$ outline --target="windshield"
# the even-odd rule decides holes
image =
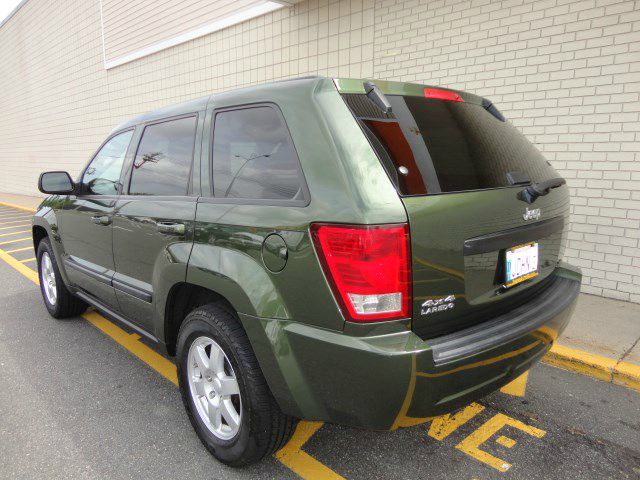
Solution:
[[[412,96],[387,95],[393,113],[385,114],[363,95],[345,93],[343,97],[360,123],[400,194],[405,195],[422,195],[439,193],[500,188],[511,186],[506,173],[520,172],[533,182],[537,182],[558,176],[539,151],[511,124],[497,118],[480,105]]]

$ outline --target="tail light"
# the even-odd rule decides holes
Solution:
[[[460,102],[464,102],[461,96],[457,93],[453,91],[433,88],[424,88],[424,97],[429,98],[449,101]]]
[[[411,281],[409,228],[407,224],[381,225],[364,226],[360,225],[312,224],[311,229],[312,238],[326,276],[346,318],[356,322],[366,322],[406,318],[411,316]]]

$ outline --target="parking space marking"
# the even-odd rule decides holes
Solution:
[[[141,335],[135,334],[130,334],[95,311],[88,311],[81,316],[95,327],[149,366],[161,375],[177,386],[178,384],[176,368],[175,364],[155,351],[151,348],[139,341]]]
[[[20,234],[29,233],[32,231],[28,230],[22,230],[20,231],[4,233],[0,234],[0,237],[8,236],[13,235]]]
[[[303,445],[322,427],[323,422],[314,422],[302,420],[298,423],[295,433],[289,441],[284,447],[274,454],[275,458],[301,477],[305,479],[313,479],[344,480],[344,478],[319,461],[314,458],[302,450]]]
[[[480,449],[481,445],[487,441],[506,425],[520,430],[528,434],[537,438],[542,438],[546,433],[545,431],[525,424],[520,421],[507,416],[499,412],[459,443],[456,448],[479,461],[484,463],[502,472],[505,472],[510,469],[512,465]],[[510,448],[516,444],[516,441],[507,437],[501,436],[496,441],[501,444]]]
[[[4,241],[0,242],[0,245],[10,244],[11,243],[15,243],[23,241],[27,241],[27,240],[31,241],[33,239],[30,237],[24,237],[24,238],[8,240],[9,241]]]
[[[12,253],[15,253],[28,250],[32,250],[33,248],[33,246],[28,246],[30,247],[23,247],[5,251],[3,252],[8,254]]]
[[[0,248],[0,258],[13,268],[30,280],[35,283],[39,285],[38,273],[34,270],[28,267],[14,258],[6,252]]]
[[[429,436],[437,440],[442,441],[463,425],[480,413],[486,408],[478,403],[473,402],[462,410],[454,414],[447,414],[434,418],[430,426],[428,433]]]
[[[18,219],[23,221],[30,218],[29,216],[22,214],[20,215],[10,215],[0,216],[0,222],[4,222],[6,220],[11,220]]]
[[[16,224],[20,224],[25,222],[26,220],[27,219],[23,220],[12,220],[7,222],[3,221],[0,221],[0,225],[6,226],[9,225],[13,225],[10,227],[6,227],[9,228],[14,228],[23,225],[14,225]]]
[[[24,223],[22,224],[5,227],[0,227],[0,230],[5,230],[17,228],[30,225],[30,223]]]
[[[33,261],[37,260],[36,259],[36,257],[31,257],[33,258],[22,259],[24,260],[19,260],[21,263],[25,263]]]
[[[504,386],[500,390],[501,392],[509,395],[522,397],[525,395],[526,387],[528,379],[529,371],[527,371],[521,375],[511,382]]]

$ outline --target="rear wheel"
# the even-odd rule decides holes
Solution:
[[[66,318],[79,315],[85,311],[87,307],[86,303],[69,292],[62,279],[49,239],[45,238],[39,242],[37,253],[39,279],[41,291],[45,305],[50,315],[56,318]]]
[[[295,425],[295,420],[281,412],[266,383],[246,335],[235,315],[215,304],[210,304],[196,309],[187,316],[180,328],[177,345],[178,375],[182,398],[190,420],[203,444],[219,461],[231,466],[243,466],[258,462],[265,456],[281,448],[291,436]]]

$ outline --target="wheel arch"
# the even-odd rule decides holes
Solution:
[[[195,309],[206,304],[215,304],[225,309],[234,315],[237,315],[237,311],[233,306],[224,296],[213,290],[196,284],[185,282],[181,282],[172,286],[169,292],[165,303],[164,326],[164,341],[167,352],[170,356],[175,356],[177,339],[179,330],[182,323],[188,314]]]
[[[33,225],[32,230],[32,235],[34,247],[35,252],[37,253],[38,247],[41,241],[49,236],[47,229],[41,225]]]

